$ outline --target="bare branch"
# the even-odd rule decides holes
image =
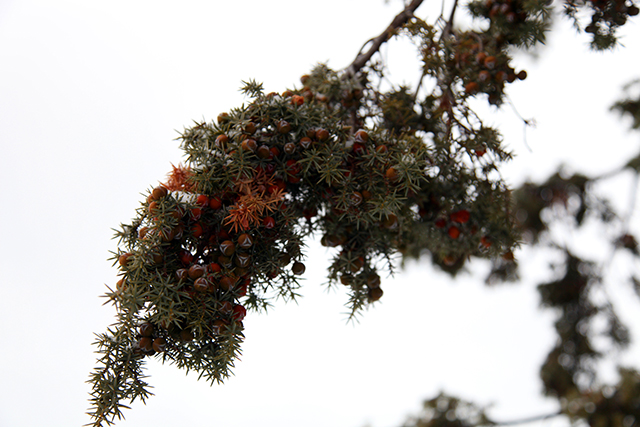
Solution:
[[[410,4],[406,6],[404,10],[396,16],[387,28],[378,36],[370,40],[372,46],[364,53],[359,53],[355,59],[345,70],[345,78],[353,77],[371,58],[376,52],[378,52],[383,43],[389,40],[396,30],[401,27],[412,17],[415,10],[422,4],[423,0],[412,0]]]

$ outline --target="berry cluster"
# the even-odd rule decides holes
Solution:
[[[494,105],[500,104],[504,95],[505,83],[513,83],[516,79],[525,80],[528,74],[523,70],[516,72],[510,65],[511,58],[503,51],[492,49],[489,44],[486,48],[473,37],[463,37],[455,55],[456,65],[463,80],[465,92],[469,95],[474,95],[478,93],[484,93],[488,95],[488,102]]]
[[[632,2],[625,0],[590,0],[585,3],[592,9],[591,22],[585,27],[585,31],[593,35],[592,45],[596,48],[601,49],[605,49],[614,45],[616,40],[615,36],[615,32],[618,27],[622,26],[627,22],[628,18],[638,15],[640,9]],[[569,1],[568,4],[569,11],[575,13],[577,6],[573,1]]]
[[[224,381],[239,354],[247,309],[259,310],[268,307],[271,298],[294,299],[306,267],[303,260],[304,239],[311,235],[322,236],[321,244],[336,251],[329,269],[329,282],[348,286],[350,316],[382,297],[380,264],[389,267],[393,254],[429,251],[439,257],[445,254],[463,262],[470,255],[489,257],[509,249],[516,239],[508,232],[495,239],[493,254],[479,247],[479,237],[469,230],[471,222],[480,235],[509,226],[501,199],[507,193],[499,185],[452,180],[451,159],[441,157],[414,132],[397,133],[385,126],[364,128],[361,110],[370,99],[359,87],[360,83],[341,78],[321,65],[303,79],[303,89],[265,94],[257,82],[246,83],[244,90],[252,99],[248,105],[219,115],[216,122],[197,124],[182,134],[182,147],[187,156],[187,166],[174,167],[166,182],[150,190],[132,224],[122,226],[120,250],[113,255],[122,275],[115,290],[107,294],[119,311],[117,329],[101,335],[98,342],[104,367],[93,375],[96,417],[118,413],[119,398],[103,399],[115,380],[122,396],[134,398],[141,393],[136,379],[144,356],[154,355],[199,372],[212,381]],[[443,239],[437,215],[449,211],[448,239]],[[441,206],[425,218],[426,199]],[[474,195],[471,188],[489,184],[482,194]],[[470,221],[472,208],[477,220]],[[476,196],[487,200],[475,203]]]

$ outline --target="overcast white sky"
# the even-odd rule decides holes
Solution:
[[[242,80],[253,78],[264,82],[267,91],[280,91],[291,86],[318,61],[338,69],[348,65],[364,41],[381,32],[401,8],[400,2],[379,0],[163,1],[0,0],[0,180],[4,200],[0,223],[0,427],[75,426],[87,423],[87,378],[94,365],[93,333],[105,331],[115,312],[98,297],[118,279],[107,258],[115,246],[111,228],[131,219],[144,191],[163,179],[171,164],[181,161],[176,132],[198,120],[209,120],[244,101],[237,90]],[[492,414],[503,420],[554,410],[553,402],[541,398],[537,371],[553,343],[552,314],[538,310],[535,286],[543,262],[526,251],[520,255],[533,260],[521,285],[487,289],[472,275],[453,281],[423,263],[383,282],[384,298],[355,325],[345,323],[343,291],[327,292],[323,286],[327,251],[311,241],[303,299],[296,305],[279,305],[268,315],[249,314],[245,320],[246,340],[234,376],[223,386],[211,386],[170,366],[148,364],[155,395],[146,406],[134,405],[122,426],[214,425],[218,426],[393,427],[418,410],[421,401],[443,390],[484,404],[495,403]],[[637,150],[638,134],[627,134],[627,124],[606,111],[619,96],[622,84],[640,76],[638,22],[633,21],[625,32],[624,47],[605,54],[588,53],[586,38],[577,36],[565,21],[536,62],[527,56],[518,57],[519,68],[527,68],[529,79],[513,85],[510,93],[521,115],[536,119],[537,127],[527,131],[525,144],[521,123],[509,108],[488,120],[503,125],[509,145],[519,156],[504,172],[515,185],[527,177],[543,178],[561,162],[587,172],[607,172]],[[399,45],[383,49],[393,67],[390,77],[400,82],[413,76],[409,50]],[[628,194],[628,180],[623,177],[610,185],[622,203]],[[417,13],[434,18],[441,3],[427,0]],[[623,313],[630,324],[637,327],[637,305]],[[598,246],[586,242],[580,249],[598,254]],[[639,360],[637,349],[629,359]]]

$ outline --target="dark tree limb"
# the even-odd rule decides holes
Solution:
[[[375,53],[379,51],[380,47],[394,35],[396,30],[403,26],[413,15],[416,9],[422,4],[423,0],[412,0],[410,4],[406,6],[404,10],[397,15],[386,29],[378,36],[370,40],[372,46],[364,53],[360,52],[355,59],[345,70],[345,77],[349,78],[355,76],[359,70],[363,68]]]

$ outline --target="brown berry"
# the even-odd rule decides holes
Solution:
[[[301,147],[305,149],[309,148],[312,144],[312,140],[308,137],[304,137],[300,139],[299,143]]]
[[[192,279],[196,279],[204,275],[205,271],[205,268],[201,265],[197,264],[193,264],[188,270],[188,276]]]
[[[221,113],[217,116],[217,120],[220,124],[228,122],[230,118],[228,113]]]
[[[277,124],[277,131],[281,134],[289,133],[291,130],[291,126],[288,122],[284,120],[280,120]]]
[[[204,292],[208,290],[209,284],[205,277],[200,277],[194,281],[194,283],[193,287],[195,291],[200,292]]]
[[[292,142],[288,142],[284,144],[283,148],[285,153],[289,155],[293,154],[294,153],[296,149],[296,145]]]
[[[251,236],[247,233],[243,233],[238,236],[238,244],[241,248],[246,249],[250,248],[253,244],[253,240]]]
[[[235,244],[230,240],[224,240],[220,245],[220,250],[224,255],[229,256],[233,255],[235,251]]]
[[[163,186],[159,186],[154,188],[151,194],[152,199],[154,200],[158,200],[166,196],[167,196],[168,192],[167,188]]]
[[[297,275],[301,275],[305,272],[306,268],[306,266],[301,262],[297,261],[293,263],[292,268],[291,268],[293,273]]]
[[[369,136],[367,132],[364,130],[358,130],[355,134],[355,136],[354,137],[356,142],[365,143],[369,140]]]
[[[382,297],[383,293],[382,289],[379,287],[375,288],[372,288],[368,290],[368,298],[369,302],[373,302],[377,301]]]
[[[242,141],[241,146],[244,151],[248,151],[255,152],[257,149],[257,142],[253,139],[246,139]]]
[[[152,346],[153,350],[159,353],[165,351],[166,347],[166,340],[162,337],[157,337],[153,342]]]
[[[329,138],[330,134],[329,133],[326,129],[320,128],[318,129],[317,129],[315,133],[315,137],[320,141],[325,141]]]
[[[465,91],[467,94],[471,94],[476,93],[479,89],[479,85],[477,82],[473,81],[468,83],[465,86]]]
[[[141,350],[146,353],[153,351],[153,341],[151,337],[143,337],[139,340],[138,345]]]
[[[139,331],[141,336],[144,337],[151,337],[154,331],[154,325],[151,323],[145,323],[140,326]]]
[[[391,167],[387,169],[385,173],[385,176],[389,181],[394,182],[398,180],[399,176],[398,172],[397,171],[394,167]]]

